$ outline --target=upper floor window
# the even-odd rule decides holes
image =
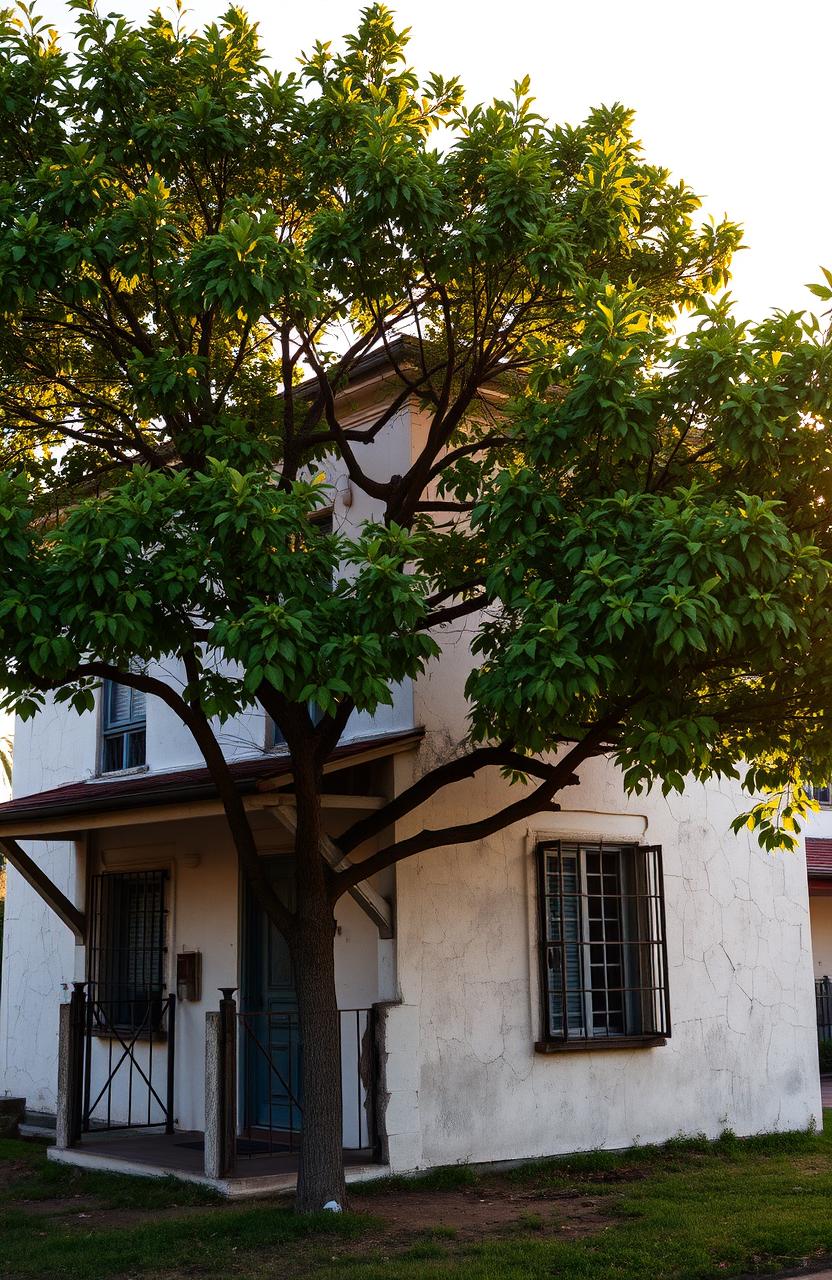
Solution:
[[[812,798],[822,806],[832,806],[832,783],[828,782],[821,784],[811,784],[806,789],[811,798]]]
[[[634,845],[553,841],[538,846],[540,917],[539,947],[542,994],[542,1022],[541,1049],[612,1046],[616,1043],[657,1042],[670,1035],[661,848]]]
[[[108,680],[104,682],[103,691],[101,769],[105,773],[143,766],[146,762],[146,707],[144,692]]]

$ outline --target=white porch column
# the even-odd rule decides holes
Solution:
[[[419,1006],[381,1003],[375,1006],[378,1012],[378,1042],[380,1073],[380,1084],[378,1104],[378,1126],[382,1143],[382,1154],[392,1172],[410,1172],[422,1166],[422,1137],[419,1107],[420,1045]]]

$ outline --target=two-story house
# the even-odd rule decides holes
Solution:
[[[729,823],[744,802],[734,785],[690,785],[682,796],[628,797],[612,763],[596,759],[562,798],[564,807],[475,844],[438,850],[401,863],[340,901],[335,942],[341,1033],[344,1140],[357,1174],[407,1171],[461,1161],[500,1161],[667,1139],[677,1133],[798,1129],[821,1118],[806,873],[801,857],[763,853],[750,833],[733,836]],[[262,1185],[261,1176],[290,1173],[302,1113],[292,975],[283,940],[246,893],[214,788],[187,731],[161,702],[105,684],[95,712],[80,716],[55,703],[16,730],[14,800],[0,805],[0,841],[15,842],[34,862],[9,871],[0,1015],[0,1090],[26,1098],[30,1113],[64,1114],[74,1106],[75,1131],[61,1158],[224,1177],[232,1190]],[[331,835],[397,793],[424,768],[452,755],[466,734],[465,677],[472,663],[470,622],[445,628],[442,658],[375,717],[355,716],[328,766],[327,825]],[[280,893],[291,896],[292,796],[288,756],[264,716],[250,713],[225,726],[224,739],[263,855]],[[439,827],[489,810],[503,781],[495,769],[435,799],[419,821]],[[334,468],[332,520],[348,530],[373,514],[370,503]],[[419,408],[405,406],[375,444],[405,462],[420,429]],[[385,391],[377,366],[349,390],[356,424]],[[85,984],[72,1053],[65,1061],[70,1014],[59,1013],[74,982]],[[217,1159],[216,1136],[230,1122],[236,1134],[236,1158]]]

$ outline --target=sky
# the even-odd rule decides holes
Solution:
[[[813,306],[805,283],[820,279],[820,264],[832,268],[832,166],[829,159],[830,73],[832,69],[832,4],[827,0],[699,0],[695,6],[675,0],[643,0],[636,5],[608,0],[502,0],[401,0],[391,5],[402,25],[412,27],[410,54],[417,71],[460,75],[470,102],[500,96],[528,72],[540,112],[554,121],[576,123],[594,106],[620,100],[636,110],[637,130],[650,160],[668,167],[703,197],[706,214],[727,215],[744,225],[747,248],[736,259],[731,289],[743,316],[761,317],[773,307],[800,308]],[[347,0],[287,3],[283,0],[249,0],[244,6],[260,26],[264,44],[276,67],[292,70],[298,53],[317,40],[335,40],[355,26],[362,4]],[[39,11],[64,33],[71,28],[71,15],[63,0],[40,0]],[[140,22],[152,7],[146,0],[99,0],[103,11],[116,10]],[[188,6],[194,26],[218,17],[226,6],[213,0],[191,0]]]

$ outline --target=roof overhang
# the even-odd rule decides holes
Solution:
[[[85,942],[87,923],[85,914],[65,896],[18,843],[18,839],[78,838],[92,830],[215,816],[224,812],[208,769],[139,775],[99,782],[89,781],[13,800],[0,806],[0,847],[10,863],[73,933],[78,944]],[[268,811],[291,833],[296,828],[295,797],[287,788],[292,782],[291,762],[287,756],[271,756],[229,765],[247,811]],[[419,730],[369,737],[335,749],[325,767],[324,774],[335,774],[348,767],[386,758],[416,748],[424,732]],[[379,929],[380,937],[392,937],[392,910],[390,904],[366,881],[351,887],[349,892]],[[351,810],[381,807],[386,801],[381,797],[326,793],[322,798],[324,808]],[[321,853],[327,863],[338,870],[349,863],[326,836],[322,836]]]
[[[205,768],[161,773],[140,773],[116,779],[92,780],[14,799],[0,806],[0,839],[33,839],[76,838],[84,832],[117,827],[218,816],[224,811],[209,771]],[[252,812],[293,805],[292,784],[292,762],[287,755],[267,755],[229,765],[246,810]],[[364,738],[336,748],[323,769],[328,777],[350,767],[383,759],[415,748],[424,734],[422,728],[403,732]],[[324,808],[369,809],[383,805],[381,797],[327,793],[321,798]]]
[[[823,879],[828,878],[832,881],[832,838],[814,837],[807,837],[805,841],[807,872],[811,880]]]

